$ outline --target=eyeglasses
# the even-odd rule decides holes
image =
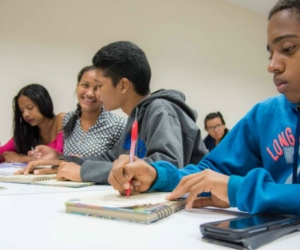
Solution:
[[[212,126],[205,128],[208,130],[206,131],[212,132],[219,129],[224,125],[222,124],[217,124],[219,125]]]

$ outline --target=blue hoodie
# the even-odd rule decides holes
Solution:
[[[183,177],[187,175],[199,172],[205,169],[211,169],[217,172],[230,176],[228,187],[228,193],[230,206],[253,214],[262,212],[292,214],[300,216],[300,184],[293,184],[293,162],[295,162],[294,171],[299,172],[298,164],[299,152],[299,148],[295,140],[296,128],[298,116],[297,105],[289,102],[284,95],[279,95],[268,99],[254,106],[235,126],[212,152],[207,155],[196,165],[191,164],[182,169],[178,169],[168,162],[162,161],[151,163],[157,172],[157,179],[153,185],[149,190],[168,191],[172,191]],[[296,173],[294,182],[299,183],[299,177]],[[294,150],[296,150],[298,156],[293,160]],[[298,129],[300,124],[298,119]]]

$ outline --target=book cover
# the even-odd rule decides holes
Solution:
[[[107,190],[106,191],[102,191],[97,195],[88,196],[80,198],[71,199],[65,203],[66,208],[66,212],[83,215],[94,216],[109,219],[126,221],[146,224],[150,224],[160,220],[184,208],[186,201],[185,197],[174,201],[169,201],[165,200],[165,196],[169,193],[160,192],[146,193],[134,195],[128,197],[120,195],[116,190]]]

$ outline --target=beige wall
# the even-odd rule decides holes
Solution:
[[[2,143],[10,138],[12,129],[12,99],[23,85],[34,82],[45,85],[53,98],[56,112],[73,110],[76,102],[74,95],[77,73],[84,66],[89,64],[96,51],[108,43],[120,40],[129,40],[140,46],[146,53],[152,67],[152,91],[162,88],[172,88],[181,90],[186,94],[187,102],[199,112],[198,125],[203,129],[203,120],[206,114],[217,110],[222,112],[227,123],[230,128],[257,102],[277,93],[273,85],[271,75],[267,73],[266,30],[267,21],[266,17],[246,10],[222,0],[129,0],[125,1],[106,0],[0,0],[0,93],[1,107],[0,112],[1,122],[0,139]]]

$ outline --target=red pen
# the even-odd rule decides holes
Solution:
[[[136,108],[135,120],[132,126],[131,133],[131,138],[130,155],[130,162],[134,162],[135,156],[135,151],[138,135],[138,127],[137,116],[137,112],[138,108]],[[130,194],[130,186],[127,190],[126,188],[126,196],[128,197]]]

